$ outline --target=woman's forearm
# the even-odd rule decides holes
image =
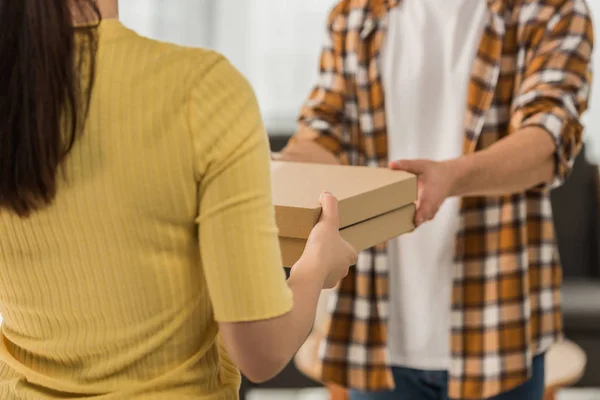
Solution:
[[[291,360],[310,333],[314,322],[317,305],[325,277],[316,267],[304,265],[300,268],[296,268],[287,282],[293,294],[293,309],[283,316],[267,320],[250,322],[221,324],[221,335],[230,356],[247,378],[255,382],[263,382],[276,376]],[[299,263],[305,262],[301,259]]]
[[[287,282],[293,294],[294,304],[292,311],[287,317],[288,321],[282,320],[280,324],[285,331],[292,329],[293,334],[286,336],[285,342],[280,345],[286,356],[284,365],[290,361],[308,337],[312,329],[315,320],[317,307],[321,292],[323,287],[324,277],[316,276],[319,274],[310,274],[307,268],[302,268],[293,274]]]

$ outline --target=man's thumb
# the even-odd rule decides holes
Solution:
[[[422,160],[401,160],[395,161],[390,163],[390,168],[394,170],[398,170],[407,172],[415,175],[419,175],[425,172],[425,162]]]

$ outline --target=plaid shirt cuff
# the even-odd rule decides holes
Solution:
[[[519,125],[519,129],[530,127],[538,127],[544,130],[550,134],[556,146],[555,155],[555,175],[553,181],[541,187],[546,190],[551,190],[562,185],[568,177],[572,169],[576,157],[581,147],[583,128],[579,120],[574,118],[568,113],[556,106],[552,111],[536,113],[525,120]]]

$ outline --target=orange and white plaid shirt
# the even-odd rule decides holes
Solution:
[[[464,153],[470,153],[488,147],[507,135],[520,134],[523,128],[535,126],[546,130],[556,143],[556,181],[550,186],[499,197],[464,198],[462,202],[453,275],[453,294],[449,396],[458,399],[484,399],[509,390],[529,379],[532,357],[545,350],[562,336],[561,295],[561,271],[555,240],[549,191],[566,178],[582,143],[581,115],[587,106],[591,82],[592,24],[585,0],[488,0],[489,17],[473,67],[468,92],[468,105],[464,123]],[[342,0],[329,16],[327,38],[322,52],[319,81],[302,111],[295,141],[312,140],[327,148],[347,164],[387,168],[387,134],[380,57],[389,11],[403,0]],[[394,384],[387,357],[387,331],[389,281],[386,251],[384,244],[360,255],[358,264],[341,284],[330,305],[331,316],[326,338],[321,347],[322,381],[366,391],[392,389]]]

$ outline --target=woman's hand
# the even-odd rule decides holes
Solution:
[[[292,275],[302,269],[314,269],[310,272],[315,278],[318,277],[323,280],[323,288],[326,289],[334,288],[347,274],[350,266],[355,265],[358,257],[357,253],[348,242],[345,241],[340,235],[339,228],[338,205],[337,199],[332,195],[328,193],[324,193],[321,197],[322,213],[319,221],[313,229],[308,239],[303,255],[299,261],[291,271]]]

